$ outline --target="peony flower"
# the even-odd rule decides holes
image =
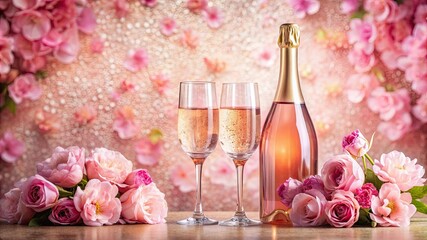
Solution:
[[[177,27],[177,23],[176,23],[175,19],[168,17],[164,17],[160,22],[160,31],[163,35],[168,36],[169,36],[173,35],[176,31]]]
[[[360,4],[359,0],[343,0],[340,5],[341,14],[342,13],[347,14],[351,13],[355,11],[359,8]]]
[[[113,130],[117,132],[119,137],[122,139],[129,139],[135,136],[138,132],[138,126],[135,121],[135,119],[134,110],[130,107],[126,106],[119,109],[115,112],[116,117],[113,123]]]
[[[392,0],[365,0],[364,3],[363,7],[366,11],[374,16],[375,20],[380,22],[384,21],[394,14],[397,9],[397,3]]]
[[[329,198],[329,194],[324,190],[324,185],[322,180],[320,176],[318,175],[312,175],[305,179],[302,184],[302,192],[304,192],[306,193],[313,189],[318,191],[324,196],[327,198]]]
[[[35,42],[27,40],[26,38],[21,35],[23,34],[18,34],[14,36],[13,41],[14,45],[13,47],[18,56],[23,58],[25,60],[30,60],[38,56],[38,48],[39,47]]]
[[[223,13],[219,8],[215,7],[211,7],[202,11],[202,15],[205,21],[210,28],[214,29],[218,29],[223,23],[224,18]]]
[[[48,181],[43,177],[39,175],[36,175],[31,177],[20,185],[20,189],[22,189],[21,200],[25,205],[25,206],[30,208],[37,212],[41,212],[47,209],[51,208],[57,203],[59,196],[58,190],[55,185]]]
[[[355,48],[367,54],[372,54],[374,50],[374,43],[377,36],[377,31],[374,23],[356,18],[351,20],[350,25],[350,29],[347,34],[349,43],[354,44],[354,48]]]
[[[157,0],[139,0],[142,5],[153,8],[154,7],[157,5]]]
[[[10,163],[14,163],[17,159],[21,157],[25,150],[25,146],[23,142],[15,138],[11,132],[10,131],[6,131],[0,139],[0,157],[6,162]]]
[[[117,186],[111,184],[107,181],[102,182],[97,179],[90,179],[88,182],[84,190],[78,187],[74,196],[74,204],[82,219],[85,225],[94,226],[110,225],[115,224],[119,220],[122,207],[119,199],[117,198],[118,190]]]
[[[153,182],[152,179],[147,170],[143,169],[137,169],[133,171],[127,176],[127,177],[124,183],[127,186],[123,188],[121,187],[119,187],[120,192],[122,193],[132,188],[137,188],[140,186],[144,185],[148,185]]]
[[[195,174],[194,165],[189,162],[185,161],[184,163],[178,163],[171,169],[170,178],[172,182],[173,185],[178,187],[181,192],[185,193],[193,191],[197,190],[196,189]]]
[[[147,67],[148,63],[148,55],[145,49],[139,48],[141,49],[131,50],[129,51],[126,59],[123,64],[126,69],[132,72],[136,72],[141,70]]]
[[[187,8],[192,12],[197,14],[198,13],[199,13],[206,9],[208,5],[208,0],[187,0],[186,3]]]
[[[18,8],[23,10],[32,9],[37,9],[37,8],[42,6],[45,4],[45,0],[12,0],[13,5]]]
[[[60,147],[56,147],[51,157],[42,162],[37,164],[37,173],[45,178],[52,183],[66,188],[70,188],[78,184],[82,180],[84,172],[85,160],[85,149],[74,146],[66,149]]]
[[[152,166],[157,164],[161,156],[161,154],[163,143],[162,141],[157,142],[153,142],[148,138],[143,138],[136,143],[135,148],[137,159],[137,161],[141,164],[149,166]]]
[[[133,188],[125,192],[120,198],[122,205],[122,210],[121,215],[124,220],[128,223],[142,223],[157,224],[166,222],[165,218],[168,210],[167,203],[164,198],[165,196],[156,186],[153,182],[148,185],[142,185],[137,188]]]
[[[61,198],[58,202],[52,209],[52,211],[48,217],[48,218],[52,223],[62,225],[74,225],[78,223],[81,219],[80,213],[76,208],[73,200],[68,198]]]
[[[21,33],[27,39],[31,41],[37,40],[41,39],[48,34],[51,28],[51,23],[47,12],[44,11],[27,10],[21,11],[15,14],[12,21],[12,29],[17,33]]]
[[[18,104],[22,102],[24,99],[37,100],[41,95],[42,94],[41,89],[35,78],[33,74],[30,74],[26,73],[28,74],[23,74],[17,77],[8,87],[10,97],[14,100],[14,102]]]
[[[397,114],[394,118],[389,121],[385,122],[380,122],[378,126],[378,131],[384,135],[387,136],[388,139],[392,141],[396,141],[402,137],[412,129],[412,121],[413,123],[411,116],[408,112],[402,112]]]
[[[90,34],[94,32],[97,24],[96,21],[96,17],[92,9],[88,7],[84,7],[76,20],[77,25],[79,30],[83,32],[83,33]]]
[[[102,181],[109,181],[115,184],[120,184],[124,182],[129,174],[132,172],[132,162],[127,159],[119,152],[113,151],[103,148],[97,148],[92,151],[92,156],[86,159],[86,168],[87,174],[89,179],[98,179]]]
[[[256,63],[260,66],[262,67],[269,68],[274,64],[276,58],[275,49],[269,47],[265,47],[259,51],[255,56]]]
[[[417,23],[425,23],[427,19],[427,4],[419,4],[417,8],[416,7],[415,16],[414,22]]]
[[[64,32],[62,33],[63,41],[57,46],[55,48],[53,52],[53,56],[59,61],[67,64],[73,62],[76,58],[79,51],[79,40],[78,31],[77,27],[73,27],[68,29]]]
[[[48,113],[40,109],[41,110],[36,111],[35,116],[35,124],[36,124],[39,131],[44,134],[47,133],[55,131],[60,129],[61,127],[60,121],[58,117]]]
[[[329,224],[335,227],[350,227],[354,225],[358,221],[359,215],[359,211],[360,207],[359,204],[355,198],[353,193],[349,191],[337,190],[332,194],[332,200],[327,202],[325,207],[326,219]]]
[[[360,206],[361,207],[367,209],[371,208],[371,202],[372,196],[378,196],[378,191],[372,183],[366,183],[360,188],[356,189],[355,194],[355,198],[358,202]]]
[[[374,221],[381,226],[397,226],[402,227],[410,225],[410,218],[414,215],[416,211],[416,207],[411,203],[412,199],[410,193],[401,193],[399,188],[396,184],[390,183],[384,183],[381,188],[378,196],[373,196],[371,205],[372,213],[370,213],[370,218]]]
[[[283,184],[278,187],[277,192],[280,198],[281,198],[281,202],[288,208],[293,208],[292,204],[295,196],[303,191],[302,184],[302,182],[298,180],[292,178],[288,178]]]
[[[354,48],[349,52],[348,59],[349,61],[354,67],[357,72],[361,73],[370,71],[375,64],[376,62],[374,54],[368,54],[363,51],[356,48]]]
[[[407,191],[415,186],[422,186],[426,179],[422,178],[425,172],[424,168],[419,164],[415,164],[417,163],[417,159],[412,160],[401,152],[395,151],[389,152],[391,153],[381,155],[380,160],[375,160],[374,163],[373,170],[380,180],[384,182],[396,183],[401,191]]]
[[[368,152],[370,148],[370,144],[368,141],[358,129],[348,135],[343,137],[342,144],[343,150],[345,151],[355,158],[356,158],[360,157],[364,155]]]
[[[303,18],[307,15],[312,15],[318,12],[320,7],[320,2],[317,0],[287,0],[287,2],[291,7],[294,11],[296,17],[299,18]]]
[[[413,115],[423,123],[427,123],[427,94],[423,94],[417,101],[417,103],[412,109],[412,111]]]
[[[188,30],[184,30],[182,35],[181,38],[181,43],[182,45],[187,47],[191,49],[196,49],[199,43],[199,39],[198,35],[191,30],[192,29],[186,29]]]
[[[364,172],[360,166],[351,156],[347,154],[333,156],[331,159],[330,159],[324,163],[321,171],[321,175],[325,188],[326,192],[332,192],[337,190],[341,190],[354,192],[358,188],[362,187],[365,179]]]
[[[4,18],[0,18],[0,36],[4,36],[8,35],[10,30],[9,21]]]
[[[89,105],[85,105],[81,107],[75,112],[74,113],[74,117],[75,121],[81,125],[89,124],[95,120],[97,116],[97,112],[95,108],[93,106]]]
[[[377,80],[376,80],[374,76],[366,74],[354,74],[352,75],[351,75],[347,82],[346,86],[347,92],[347,97],[349,101],[355,103],[359,103],[363,101],[367,96],[369,96],[370,91],[375,88],[379,85]]]
[[[37,56],[32,59],[22,61],[21,65],[20,65],[22,70],[33,73],[35,73],[39,70],[46,66],[46,58],[43,56]]]
[[[162,96],[164,95],[166,91],[170,88],[170,81],[169,77],[161,73],[153,76],[150,76],[150,79],[154,87],[158,93]]]
[[[225,187],[234,187],[235,185],[235,175],[234,175],[236,170],[234,164],[225,157],[220,157],[222,158],[218,159],[208,166],[206,170],[206,176],[208,176],[211,182]],[[245,168],[245,172],[249,172]]]
[[[125,17],[128,15],[129,11],[129,4],[128,0],[114,0],[113,5],[113,7],[115,11],[116,17],[121,18]]]
[[[306,227],[309,226],[318,226],[322,225],[326,222],[325,209],[325,205],[327,201],[324,195],[320,191],[313,189],[303,193],[299,193],[293,198],[292,205],[292,210],[290,213],[290,218],[294,226]]]
[[[13,40],[10,38],[3,37],[0,31],[0,74],[6,74],[10,71],[12,63],[14,62],[14,56],[12,52],[13,48]]]
[[[377,87],[371,92],[371,96],[369,97],[367,102],[370,109],[374,112],[379,113],[382,120],[390,120],[394,117],[400,112],[408,112],[410,108],[410,99],[409,92],[404,88],[391,92],[386,91],[383,87]]]
[[[20,224],[27,225],[33,216],[34,216],[35,212],[31,209],[25,206],[21,200],[20,202],[21,196],[21,189],[17,188],[12,188],[9,192],[5,193],[3,197],[0,200],[1,211],[0,212],[0,222],[5,222],[11,224]]]
[[[205,64],[207,68],[210,73],[219,73],[223,72],[226,68],[227,64],[226,62],[218,59],[214,59],[206,58],[207,57],[203,58]]]

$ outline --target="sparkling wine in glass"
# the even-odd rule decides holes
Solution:
[[[186,225],[204,225],[217,224],[218,221],[210,219],[204,216],[202,208],[201,191],[201,185],[202,167],[205,160],[211,152],[215,149],[218,139],[218,111],[215,87],[215,82],[201,82],[180,82],[180,88],[178,118],[178,137],[182,148],[193,161],[195,165],[197,189],[196,190],[196,202],[194,211],[192,216],[186,219],[181,220],[176,223]]]
[[[243,192],[243,170],[246,162],[256,149],[260,140],[260,114],[258,88],[256,83],[223,83],[220,110],[220,144],[223,150],[233,161],[236,167],[237,175],[237,208],[234,216],[227,220],[219,222],[219,225],[226,226],[249,226],[262,224],[258,221],[247,218],[242,204]]]

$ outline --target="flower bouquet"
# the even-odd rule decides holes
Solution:
[[[328,224],[334,227],[351,227],[355,224],[374,226],[406,226],[410,224],[410,219],[416,211],[427,214],[427,205],[419,200],[427,194],[427,186],[422,185],[426,180],[423,176],[425,172],[424,168],[418,164],[416,159],[412,160],[396,150],[386,154],[382,154],[379,160],[373,160],[367,153],[371,147],[373,136],[370,142],[365,138],[360,131],[356,130],[349,135],[344,137],[342,144],[345,154],[334,156],[323,164],[321,175],[310,176],[302,182],[298,180],[290,178],[281,185],[277,190],[283,204],[290,209],[290,218],[294,226],[318,226]],[[356,160],[362,159],[363,167]],[[367,162],[372,166],[370,169]]]
[[[83,224],[93,226],[111,225],[118,223],[147,223],[151,224],[164,223],[168,208],[163,194],[157,187],[146,170],[142,169],[132,170],[132,162],[125,158],[121,153],[103,148],[95,148],[89,157],[85,157],[85,149],[77,147],[70,147],[66,149],[57,147],[51,157],[37,165],[37,174],[16,183],[14,188],[7,192],[0,200],[1,211],[0,216],[0,221],[15,224],[26,224],[30,226],[47,225],[72,225]]]

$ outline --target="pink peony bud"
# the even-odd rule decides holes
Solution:
[[[291,208],[292,208],[292,204],[294,197],[298,194],[302,192],[302,185],[301,181],[291,178],[287,179],[282,185],[281,184],[277,190],[277,192],[281,199],[281,201],[286,207]]]
[[[52,209],[52,211],[48,218],[51,222],[56,224],[63,225],[74,225],[76,224],[81,220],[80,213],[75,207],[74,202],[72,199],[67,198],[63,198],[58,201],[58,203]]]
[[[370,145],[367,139],[363,136],[361,132],[357,129],[350,134],[346,136],[343,138],[342,145],[343,149],[355,158],[361,157],[369,151]]]
[[[362,208],[370,208],[371,206],[371,200],[372,196],[378,196],[378,191],[372,183],[366,183],[360,188],[356,189],[355,196],[355,198],[358,202]]]
[[[143,169],[136,169],[129,174],[123,184],[120,184],[119,189],[121,193],[125,192],[132,188],[137,188],[142,185],[148,185],[153,182],[152,179],[147,170]],[[122,186],[125,185],[125,187]]]

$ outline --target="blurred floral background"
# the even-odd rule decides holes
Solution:
[[[0,0],[0,194],[6,192],[16,180],[36,174],[35,163],[47,159],[55,147],[77,145],[90,150],[100,146],[122,152],[136,167],[148,169],[160,189],[165,193],[171,210],[192,210],[194,202],[195,178],[193,164],[179,146],[176,130],[178,87],[180,81],[193,80],[216,81],[219,95],[221,82],[255,81],[260,84],[262,118],[267,116],[276,87],[279,68],[277,41],[278,27],[284,22],[295,22],[301,26],[300,73],[303,92],[319,138],[319,161],[321,165],[329,156],[341,152],[341,137],[358,127],[367,138],[376,131],[372,155],[378,159],[380,153],[396,149],[427,166],[427,2],[422,0],[342,0],[260,0],[246,1],[206,0]],[[203,191],[205,210],[233,210],[235,206],[235,171],[232,163],[218,147],[204,164]],[[258,210],[258,153],[248,163],[245,170],[245,202],[247,210]]]

